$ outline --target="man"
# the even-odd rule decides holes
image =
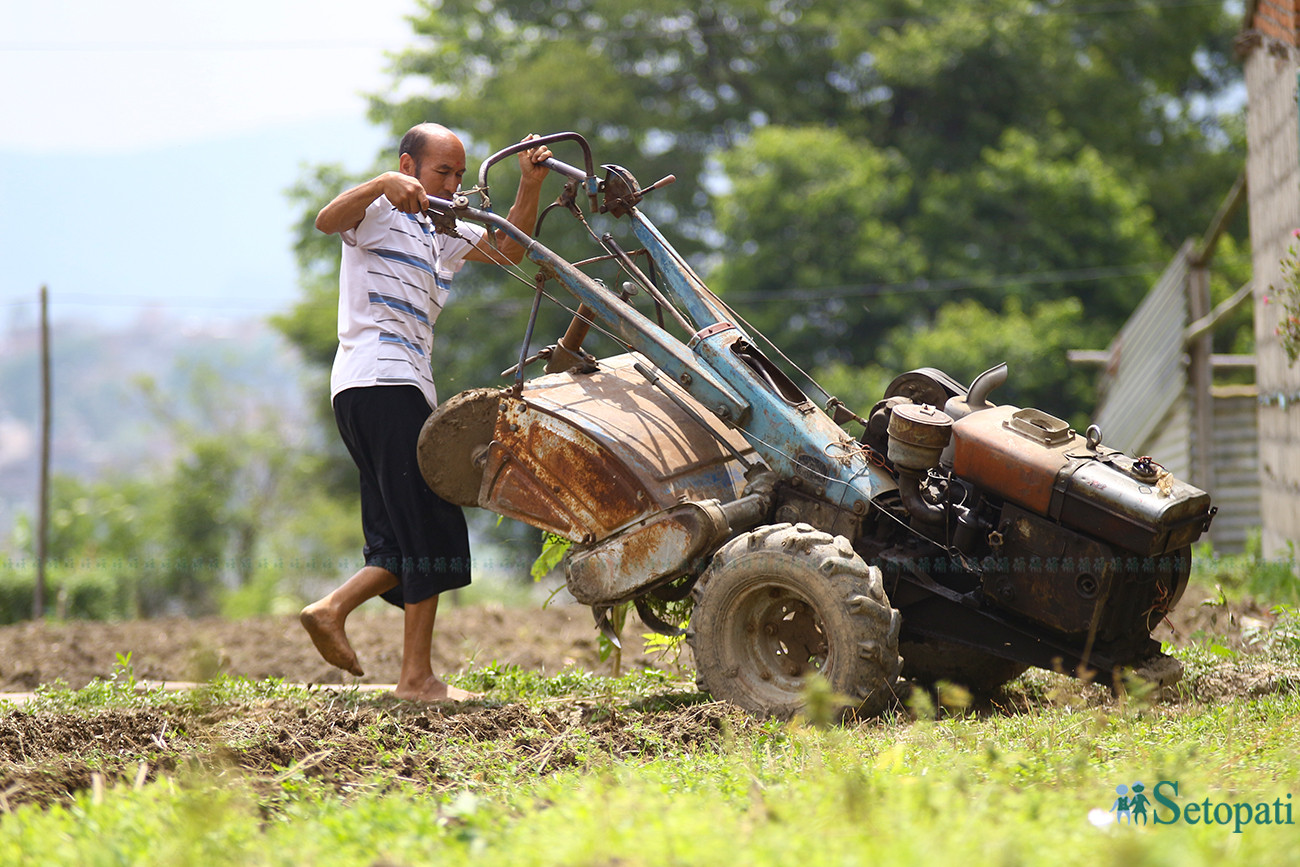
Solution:
[[[462,510],[440,499],[425,484],[418,468],[416,447],[420,430],[437,399],[429,361],[434,324],[448,296],[452,277],[466,261],[520,263],[525,247],[497,229],[495,248],[483,227],[458,222],[458,238],[436,232],[425,213],[428,195],[449,200],[457,191],[466,168],[465,148],[455,133],[434,123],[413,127],[401,141],[398,171],[384,173],[340,194],[320,211],[314,225],[324,233],[341,235],[344,250],[340,272],[339,346],[331,376],[331,398],[341,435],[360,472],[365,565],[339,588],[302,610],[300,619],[322,657],[333,665],[360,677],[364,673],[345,633],[345,619],[359,604],[377,595],[405,609],[402,668],[394,694],[403,699],[430,701],[464,699],[467,694],[444,683],[432,672],[431,647],[439,593],[470,584],[468,535]],[[519,153],[522,178],[508,220],[527,235],[533,232],[549,148],[543,146]]]

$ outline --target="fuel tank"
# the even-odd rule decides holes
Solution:
[[[660,380],[695,416],[683,409],[633,368],[632,354],[603,359],[594,373],[569,372],[545,375],[526,382],[517,397],[511,389],[478,389],[455,396],[437,409],[426,423],[419,441],[420,467],[431,488],[450,502],[478,506],[583,544],[595,543],[628,526],[685,501],[733,501],[743,492],[745,465],[732,451],[751,462],[758,460],[749,444],[672,383]]]
[[[954,474],[997,496],[1077,531],[1148,558],[1185,548],[1206,531],[1213,514],[1208,493],[1178,480],[1149,458],[1136,459],[1100,445],[1091,446],[1063,421],[1041,411],[1004,405],[987,408],[957,420],[952,428]]]

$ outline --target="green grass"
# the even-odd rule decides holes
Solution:
[[[1300,581],[1294,546],[1290,547],[1285,557],[1264,558],[1258,532],[1252,533],[1242,554],[1221,556],[1214,552],[1209,542],[1203,542],[1193,547],[1191,582],[1210,589],[1216,589],[1235,600],[1246,598],[1271,601],[1279,604],[1300,605]]]
[[[1108,813],[1118,783],[1178,781],[1181,804],[1290,801],[1300,777],[1294,732],[1300,720],[1300,694],[1295,690],[1216,704],[1085,701],[1072,686],[1029,712],[942,714],[936,719],[902,714],[850,727],[817,728],[804,721],[726,726],[716,745],[687,750],[660,737],[635,755],[612,755],[576,726],[565,733],[577,764],[557,773],[523,776],[508,766],[522,760],[510,743],[442,743],[443,755],[463,762],[445,791],[418,789],[394,777],[365,779],[343,792],[291,764],[269,781],[248,779],[223,769],[186,767],[156,782],[80,792],[70,805],[20,808],[0,820],[0,864],[509,864],[513,865],[826,864],[910,865],[954,860],[975,864],[1158,864],[1283,863],[1293,850],[1297,826],[1175,824],[1134,827],[1090,821]],[[604,686],[577,671],[547,679],[506,666],[469,675],[461,682],[495,691],[489,698],[545,705],[559,700],[602,705],[635,726],[635,708],[669,684],[661,675],[632,674]],[[140,701],[202,701],[209,707],[231,701],[318,702],[327,700],[272,684],[230,682],[202,698],[144,695]],[[1285,637],[1258,664],[1280,664],[1293,658]],[[100,704],[114,705],[126,697],[119,689],[87,688]],[[555,737],[540,729],[516,732],[520,739]],[[405,750],[431,750],[434,745],[413,740]],[[364,696],[329,699],[364,703]]]
[[[417,709],[371,693],[311,691],[278,683],[223,679],[190,694],[139,689],[125,656],[110,679],[79,690],[48,688],[17,714],[63,716],[135,709],[191,723],[191,729],[168,737],[188,750],[223,749],[249,756],[276,744],[287,720],[332,719],[331,727],[302,726],[293,737],[322,732],[254,771],[214,759],[179,761],[165,772],[132,779],[132,770],[151,755],[101,747],[91,758],[101,780],[50,806],[0,806],[0,864],[65,865],[620,865],[992,865],[1161,865],[1278,864],[1292,861],[1300,818],[1300,613],[1281,605],[1271,626],[1241,633],[1233,647],[1209,633],[1174,651],[1187,666],[1178,697],[1160,700],[1139,690],[1119,697],[1042,672],[1029,672],[990,707],[936,709],[926,694],[879,720],[841,726],[757,721],[715,708],[688,683],[656,671],[635,671],[611,680],[573,669],[548,677],[495,662],[459,676],[456,684],[486,694],[481,704],[459,712]],[[1177,782],[1179,810],[1206,802],[1230,823],[1119,824],[1110,810],[1118,787],[1139,781],[1153,791],[1161,781]],[[1198,566],[1198,577],[1237,595],[1283,584],[1278,576],[1252,574],[1250,562],[1222,560]],[[1238,804],[1276,810],[1292,824],[1235,824]],[[312,764],[326,751],[364,757],[351,772]],[[1151,804],[1166,821],[1173,818],[1168,806]]]
[[[717,750],[637,761],[596,760],[582,768],[502,790],[484,784],[437,796],[401,789],[344,798],[289,775],[274,808],[252,787],[200,774],[129,789],[81,794],[71,807],[20,810],[0,822],[0,863],[67,864],[607,864],[915,864],[954,859],[974,864],[1155,864],[1284,863],[1295,844],[1295,825],[1232,827],[1178,824],[1141,827],[1093,825],[1088,814],[1108,809],[1118,782],[1178,780],[1182,802],[1269,802],[1295,791],[1300,767],[1293,745],[1300,700],[1294,693],[1189,712],[1141,706],[1085,711],[1051,707],[1038,714],[874,723],[850,729],[817,729],[801,725],[756,727]]]

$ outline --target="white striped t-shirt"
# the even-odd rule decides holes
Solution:
[[[414,385],[421,389],[432,409],[438,402],[430,364],[434,325],[448,297],[453,276],[464,265],[464,257],[486,232],[480,227],[458,221],[457,227],[465,240],[437,234],[427,216],[401,213],[382,195],[370,205],[357,228],[340,233],[343,241],[338,318],[339,345],[331,373],[331,399],[347,388],[381,385]]]

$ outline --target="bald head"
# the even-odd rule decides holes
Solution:
[[[449,129],[437,123],[421,123],[411,128],[403,137],[399,146],[399,160],[402,155],[410,155],[417,165],[422,161],[426,152],[432,147],[458,149],[463,152],[463,142]]]
[[[466,170],[465,148],[458,136],[444,126],[432,123],[423,123],[414,127],[405,134],[399,146],[399,170],[420,180],[429,195],[449,198],[455,193]]]

